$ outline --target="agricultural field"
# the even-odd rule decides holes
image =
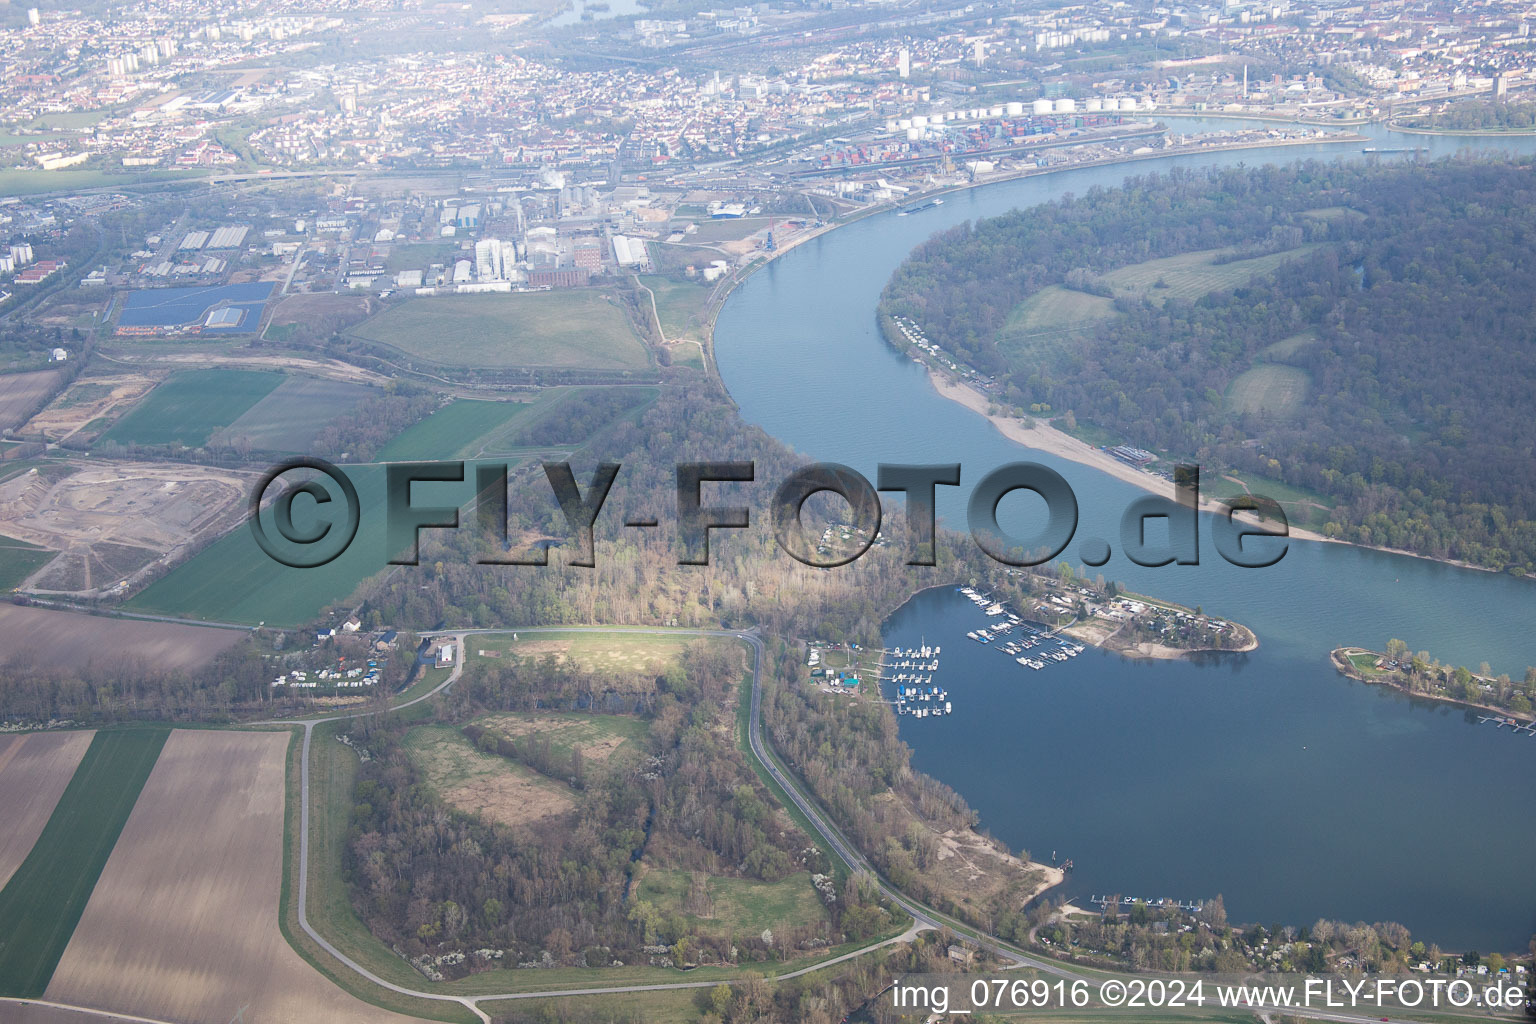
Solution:
[[[1031,361],[1054,361],[1077,346],[1086,332],[1117,315],[1111,299],[1053,285],[1041,290],[1012,310],[999,335],[999,346],[1010,358]]]
[[[573,752],[580,751],[585,765],[615,770],[637,763],[642,753],[648,732],[648,724],[638,717],[570,712],[566,713],[497,713],[476,718],[473,723],[500,735],[518,740],[535,735],[549,744],[553,755],[562,760],[569,760]]]
[[[1285,360],[1304,350],[1317,342],[1318,338],[1315,332],[1307,331],[1275,342],[1261,350],[1258,354],[1259,358],[1274,361]]]
[[[349,595],[363,579],[385,567],[392,553],[385,550],[384,516],[363,514],[357,535],[342,555],[320,568],[294,569],[274,561],[257,544],[249,528],[235,528],[126,602],[129,610],[211,620],[294,627],[316,616],[326,605]],[[357,488],[362,509],[384,509],[384,471],[382,466],[348,466],[345,471]],[[418,486],[418,501],[437,500],[423,495]]]
[[[606,370],[643,369],[650,365],[649,355],[611,292],[597,287],[518,294],[493,294],[415,298],[389,308],[349,331],[352,336],[392,348],[418,359],[442,365],[496,368],[537,367]]]
[[[197,466],[92,460],[82,469],[71,473],[67,467],[48,465],[0,482],[0,524],[7,537],[62,553],[32,584],[32,589],[62,593],[91,594],[127,590],[138,572],[228,527],[243,507],[248,480],[240,474]]]
[[[1198,251],[1127,266],[1101,275],[1118,296],[1147,297],[1159,302],[1171,297],[1191,301],[1218,290],[1236,288],[1260,275],[1270,273],[1286,262],[1306,255],[1319,246],[1305,245],[1292,249],[1258,257],[1223,263],[1214,262],[1228,251],[1224,249]]]
[[[521,417],[531,406],[527,403],[475,400],[458,400],[438,410],[423,420],[407,428],[388,443],[375,458],[381,462],[461,458],[484,454],[486,442]]]
[[[81,668],[92,663],[102,666],[135,662],[152,663],[168,671],[185,671],[201,667],[246,636],[239,630],[88,615],[84,613],[0,603],[0,651],[5,651],[4,662],[20,659],[43,666],[64,670]]]
[[[1117,317],[1113,299],[1055,285],[1040,290],[1015,307],[998,333],[999,348],[1015,363],[1035,361],[1058,363],[1076,349],[1093,330]],[[1224,263],[1215,261],[1229,250],[1221,249],[1198,251],[1127,266],[1100,275],[1100,279],[1113,290],[1115,298],[1144,298],[1160,303],[1171,297],[1191,301],[1217,290],[1235,288],[1313,250],[1317,246],[1304,246],[1274,254]]]
[[[107,418],[131,407],[153,388],[157,382],[155,378],[139,374],[119,374],[102,377],[83,377],[76,380],[22,428],[24,434],[42,434],[51,441],[62,441],[81,433],[96,433],[104,426]]]
[[[1311,376],[1304,369],[1278,364],[1266,363],[1252,367],[1233,380],[1227,391],[1226,404],[1232,412],[1242,415],[1260,415],[1274,417],[1287,417],[1296,413],[1306,398]]]
[[[42,995],[66,946],[168,734],[155,728],[97,732],[32,848],[0,893],[0,994],[31,997]],[[165,854],[163,842],[156,846],[158,857]]]
[[[215,432],[209,439],[209,444],[232,447],[242,444],[255,451],[305,453],[310,451],[315,438],[334,420],[352,411],[373,393],[369,387],[351,382],[306,376],[290,375],[228,426]]]
[[[34,411],[57,384],[62,376],[58,370],[41,370],[32,372],[0,375],[0,430],[12,429],[22,424]]]
[[[102,440],[121,444],[160,445],[178,444],[194,448],[204,446],[218,430],[229,426],[284,382],[283,375],[271,372],[224,369],[179,371],[158,387],[103,435]]]
[[[4,887],[32,849],[95,735],[90,730],[0,736],[0,818],[6,825],[0,832],[0,890]]]
[[[636,896],[660,907],[675,908],[701,933],[715,932],[727,935],[753,934],[790,925],[809,925],[826,919],[824,906],[813,885],[809,872],[798,872],[776,882],[703,875],[696,892],[693,872],[661,869],[646,865],[636,888]]]
[[[501,756],[479,750],[455,727],[443,725],[418,726],[406,735],[405,745],[413,764],[422,773],[427,785],[449,805],[465,813],[504,825],[529,825],[546,822],[576,809],[576,791]]]
[[[278,925],[283,856],[285,769],[290,736],[286,733],[249,733],[179,730],[170,734],[47,986],[47,999],[167,1020],[225,1021],[241,1013],[246,1024],[311,1020],[353,1024],[402,1024],[411,1019],[370,1006],[341,990],[308,965],[284,940]]]

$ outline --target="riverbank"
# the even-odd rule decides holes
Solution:
[[[1103,451],[1039,420],[1028,426],[1016,418],[991,412],[992,401],[972,386],[945,374],[925,363],[931,383],[941,396],[959,403],[985,417],[1004,436],[1023,445],[1100,471],[1152,493],[1172,498],[1171,481],[1126,464]],[[1288,524],[1288,536],[1293,539],[1340,544],[1449,565],[1457,568],[1496,573],[1501,570],[1456,559],[1436,557],[1409,550],[1375,545],[1365,545]],[[1201,497],[1200,510],[1225,515],[1227,507],[1216,499]],[[1240,513],[1236,518],[1241,522],[1247,517]]]
[[[1412,697],[1436,701],[1479,711],[1485,711],[1495,716],[1510,719],[1528,726],[1536,722],[1532,715],[1515,712],[1509,709],[1430,691],[1417,691],[1411,688],[1403,672],[1386,669],[1373,669],[1368,672],[1358,667],[1354,658],[1368,657],[1378,662],[1385,662],[1389,660],[1386,654],[1359,647],[1340,647],[1330,651],[1330,660],[1340,674],[1363,683],[1388,687]],[[1474,678],[1485,679],[1474,674]]]
[[[1224,144],[1175,146],[1144,153],[1130,153],[1075,162],[1059,166],[1016,168],[909,194],[859,210],[847,216],[780,241],[774,252],[763,252],[722,279],[706,303],[703,327],[705,361],[711,368],[715,368],[714,329],[719,313],[734,290],[758,271],[802,245],[869,217],[891,212],[907,205],[995,184],[1071,171],[1211,152],[1369,141],[1369,137],[1353,133],[1339,132],[1329,138],[1267,139]],[[1267,119],[1249,116],[1248,120],[1259,122]],[[729,399],[729,391],[721,384]]]
[[[971,385],[947,376],[928,365],[929,378],[939,394],[985,417],[1004,436],[1024,446],[1092,468],[1160,496],[1173,497],[1171,481],[1131,466],[1096,448],[1040,420],[1027,424],[1015,417],[993,413],[991,400]],[[1326,541],[1334,540],[1312,531],[1291,526],[1289,536],[1296,539]],[[1225,514],[1226,507],[1214,499],[1203,497],[1199,505],[1202,511]]]

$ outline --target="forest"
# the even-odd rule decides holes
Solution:
[[[918,248],[887,285],[881,311],[914,319],[934,342],[996,378],[996,398],[1019,409],[1049,410],[1068,431],[1083,428],[1217,471],[1237,471],[1317,495],[1325,536],[1525,573],[1536,570],[1536,477],[1529,471],[1536,430],[1526,408],[1536,369],[1536,341],[1529,328],[1536,309],[1536,187],[1529,162],[1457,160],[1427,165],[1298,165],[1153,177],[942,233]],[[1090,290],[1105,273],[1147,260],[1222,247],[1242,257],[1265,248],[1281,253],[1301,243],[1313,248],[1244,284],[1189,299],[1146,293],[1116,296],[1113,316],[1079,332],[1076,342],[1052,358],[1012,358],[998,342],[1007,317],[1026,298],[1048,285]],[[1237,400],[1238,390],[1256,383],[1260,401]],[[1290,390],[1265,393],[1278,380]]]
[[[730,963],[786,957],[802,950],[865,937],[891,927],[893,919],[856,880],[830,894],[826,932],[790,922],[765,934],[700,933],[674,908],[636,898],[631,882],[642,858],[686,870],[774,882],[796,871],[830,872],[824,853],[777,807],[734,743],[735,701],[745,667],[739,648],[699,643],[686,649],[677,668],[657,676],[637,712],[647,723],[644,758],[635,770],[588,770],[575,753],[560,759],[534,734],[515,740],[477,725],[463,727],[476,746],[581,791],[574,812],[521,826],[502,825],[449,809],[415,769],[401,742],[410,724],[398,716],[357,719],[350,742],[366,752],[355,791],[346,867],[353,886],[354,903],[373,933],[449,978],[492,963],[476,961],[474,950],[497,949],[518,963],[597,967],[655,956],[682,963]],[[454,690],[437,710],[437,720],[456,724],[483,712],[576,708],[601,680],[524,658],[475,674],[472,684]]]

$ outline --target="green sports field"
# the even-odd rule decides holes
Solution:
[[[13,996],[41,997],[85,907],[86,903],[169,733],[163,729],[132,729],[97,733],[32,850],[0,893],[0,993]]]
[[[232,424],[285,381],[281,373],[224,369],[177,372],[153,391],[103,435],[102,439],[125,444],[157,445],[176,444],[200,448],[215,432]]]
[[[351,329],[352,336],[391,347],[409,356],[439,365],[498,368],[531,367],[606,370],[643,369],[650,365],[650,356],[610,291],[597,288],[580,288],[530,293],[419,297],[394,306]]]

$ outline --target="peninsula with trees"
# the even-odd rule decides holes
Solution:
[[[1279,501],[1293,524],[1328,538],[1524,574],[1536,570],[1536,485],[1527,467],[1536,427],[1526,413],[1525,383],[1536,370],[1536,351],[1527,343],[1536,269],[1521,253],[1536,224],[1536,190],[1529,161],[1465,159],[1425,165],[1325,165],[1174,171],[943,231],[918,247],[888,282],[879,308],[886,335],[896,346],[965,379],[1002,410],[1044,421],[1097,447],[1129,446],[1168,461],[1199,461],[1224,494],[1265,493]]]
[[[1363,682],[1394,687],[1414,696],[1450,702],[1507,715],[1529,722],[1533,721],[1533,707],[1536,703],[1536,667],[1527,667],[1522,680],[1517,681],[1507,674],[1495,674],[1486,661],[1475,671],[1466,667],[1443,664],[1424,650],[1413,654],[1407,642],[1394,638],[1389,640],[1385,652],[1378,652],[1359,647],[1343,647],[1333,650],[1330,655],[1333,664],[1344,675]]]

